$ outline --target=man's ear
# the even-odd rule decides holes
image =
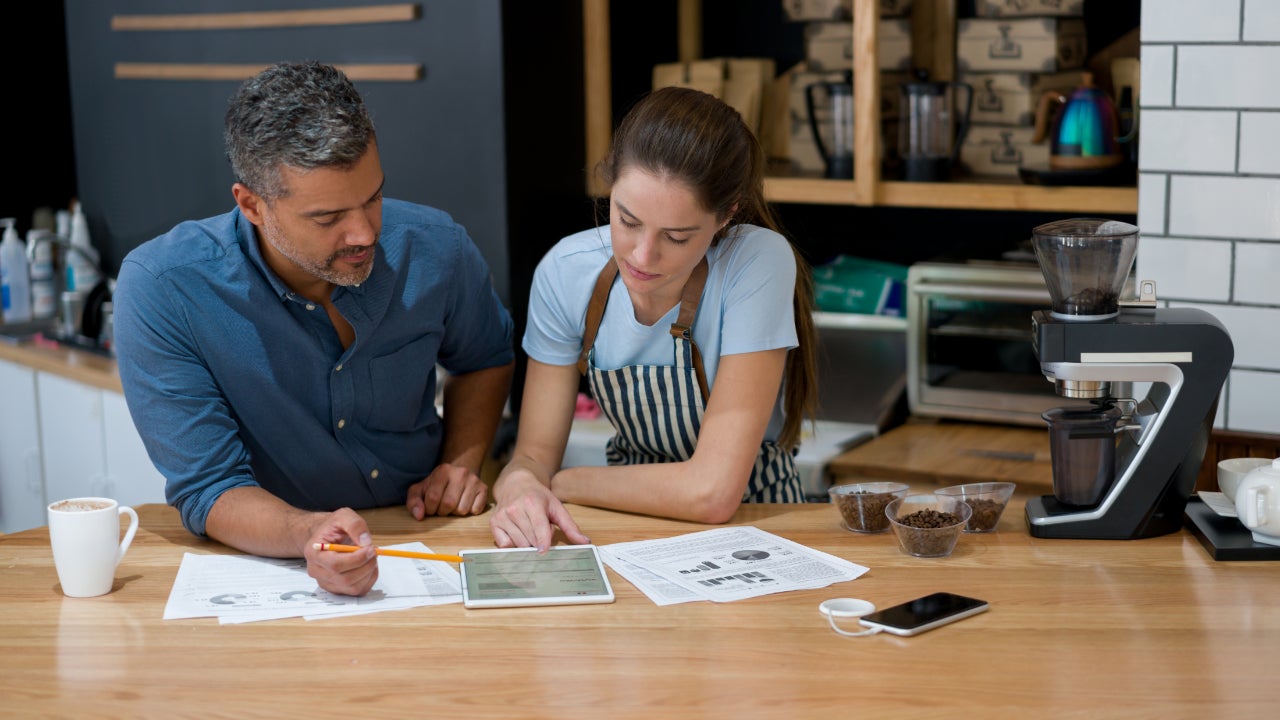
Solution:
[[[236,204],[247,219],[256,226],[261,226],[263,222],[263,207],[267,202],[259,195],[242,183],[233,183],[232,191]]]

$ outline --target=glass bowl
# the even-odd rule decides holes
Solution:
[[[893,500],[886,508],[886,515],[904,553],[918,557],[945,557],[951,554],[972,513],[970,505],[955,497],[930,493],[910,495]]]
[[[994,531],[1016,487],[1014,482],[980,482],[944,487],[935,492],[940,495],[955,497],[969,505],[972,511],[970,518],[966,524],[964,531],[970,533],[981,533]]]
[[[829,492],[830,500],[838,509],[842,518],[842,525],[846,530],[865,533],[880,533],[889,530],[889,522],[885,510],[890,502],[907,494],[909,485],[898,482],[864,482],[830,486]]]

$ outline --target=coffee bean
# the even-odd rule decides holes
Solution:
[[[867,532],[881,532],[889,527],[885,508],[896,496],[892,493],[879,493],[859,491],[837,495],[837,506],[848,528],[856,531]]]
[[[973,511],[966,528],[971,532],[978,532],[991,530],[995,527],[1004,510],[1006,503],[1002,503],[995,500],[982,498],[967,498],[963,501],[969,504]]]

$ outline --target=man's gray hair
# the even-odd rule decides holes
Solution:
[[[322,167],[350,168],[362,157],[375,137],[374,126],[360,95],[346,75],[332,66],[313,61],[279,63],[244,82],[230,100],[225,119],[224,137],[227,156],[237,180],[269,201],[285,195],[287,191],[280,176],[280,165],[306,170]]]

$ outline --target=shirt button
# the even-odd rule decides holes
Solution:
[[[335,372],[340,372],[343,368],[344,367],[342,364],[338,364],[335,368]]]
[[[370,476],[373,479],[377,479],[379,476],[379,470],[375,469],[371,471]]]
[[[345,419],[340,419],[337,424],[338,429],[343,429],[345,426]]]
[[[313,303],[309,303],[305,306],[307,310],[312,311],[316,309],[316,307]]]

